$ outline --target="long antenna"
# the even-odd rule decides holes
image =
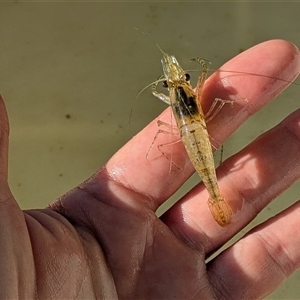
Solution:
[[[160,78],[155,81],[151,83],[146,86],[139,92],[135,98],[135,102],[137,99],[141,94],[141,93],[154,84],[156,84],[160,82],[162,82],[166,79],[164,78]],[[129,119],[129,124],[131,121],[133,111],[133,107],[132,105],[130,112]]]
[[[165,55],[167,55],[167,53],[153,40],[147,33],[143,31],[138,29],[139,28],[134,27],[134,29],[140,32],[146,36],[151,42],[155,44],[158,49]]]
[[[152,39],[147,33],[143,31],[138,29],[139,28],[134,27],[134,29],[140,32],[146,36],[160,51],[162,54],[168,56],[168,54]],[[136,97],[135,100],[136,101],[139,96],[140,96],[142,92],[152,85],[165,80],[164,78],[159,78],[159,79],[149,84],[140,91]],[[133,105],[130,111],[129,120],[129,124],[131,121],[133,111]]]

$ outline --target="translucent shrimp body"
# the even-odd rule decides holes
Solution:
[[[169,91],[169,96],[156,92],[156,85],[152,90],[153,94],[161,100],[171,105],[176,122],[180,132],[181,138],[190,159],[195,169],[201,178],[206,187],[209,194],[208,204],[213,217],[220,226],[225,226],[231,223],[232,211],[225,199],[220,192],[217,181],[213,156],[205,119],[201,106],[201,91],[207,75],[207,65],[205,61],[201,59],[196,59],[203,65],[203,71],[198,81],[197,88],[197,96],[195,93],[189,81],[189,75],[184,72],[174,56],[168,55],[165,52],[161,61],[164,74],[164,78]]]

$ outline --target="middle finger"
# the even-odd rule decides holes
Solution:
[[[207,254],[215,251],[251,221],[270,202],[300,178],[300,108],[275,127],[263,134],[241,151],[225,161],[217,170],[220,188],[226,197],[234,215],[231,224],[224,228],[220,227],[211,216],[207,203],[208,195],[202,183],[198,185],[165,214],[162,219],[173,231],[178,236],[194,248],[204,249]]]

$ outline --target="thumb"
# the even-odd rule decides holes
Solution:
[[[7,181],[8,171],[8,143],[9,129],[9,125],[7,113],[3,99],[0,94],[0,175],[2,180]]]

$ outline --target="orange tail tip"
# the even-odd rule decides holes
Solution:
[[[229,205],[226,201],[224,197],[222,196],[221,198],[213,200],[214,199],[209,198],[208,201],[209,208],[213,217],[218,224],[223,227],[227,226],[231,223],[232,213],[233,215],[232,210]]]

